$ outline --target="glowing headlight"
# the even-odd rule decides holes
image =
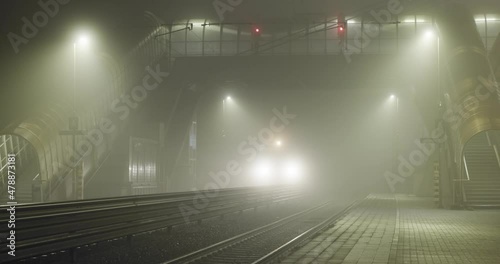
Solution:
[[[267,185],[272,183],[273,169],[272,162],[265,160],[260,160],[262,161],[257,161],[253,170],[253,174],[255,175],[256,184],[261,185]]]
[[[284,164],[283,172],[284,180],[286,184],[294,184],[299,183],[303,175],[303,170],[302,166],[299,162],[293,161],[289,161]]]
[[[259,163],[261,164],[257,164],[256,171],[257,174],[264,176],[269,176],[271,173],[271,165],[267,163]]]

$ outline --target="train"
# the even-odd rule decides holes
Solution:
[[[249,172],[248,174],[251,180],[251,185],[294,185],[299,184],[304,180],[306,171],[306,165],[303,159],[282,141],[277,139],[273,144],[267,145],[265,149],[260,152],[256,157],[254,161],[250,163]]]

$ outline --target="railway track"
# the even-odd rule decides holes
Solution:
[[[279,220],[267,225],[239,235],[183,256],[164,262],[164,264],[181,263],[270,263],[278,261],[281,257],[286,255],[293,249],[309,240],[314,235],[332,224],[341,216],[350,209],[352,205],[342,209],[330,202],[327,202]]]
[[[91,244],[123,237],[129,238],[133,235],[183,224],[190,222],[200,222],[205,219],[222,216],[228,214],[290,200],[296,199],[303,196],[302,192],[295,189],[279,187],[272,188],[244,188],[220,190],[218,195],[208,198],[206,206],[200,209],[187,220],[181,209],[181,205],[190,205],[200,193],[194,192],[133,197],[126,197],[47,204],[29,204],[17,206],[16,215],[16,257],[1,258],[0,263],[4,263],[61,251],[75,252],[72,249]],[[4,255],[7,249],[6,242],[0,241],[0,254]],[[76,260],[74,253],[70,253],[72,260]],[[7,225],[0,227],[0,234]],[[1,221],[8,221],[2,217]]]

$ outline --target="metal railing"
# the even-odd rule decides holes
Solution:
[[[169,39],[169,49],[172,57],[225,56],[250,55],[256,54],[267,55],[315,55],[338,54],[345,52],[349,54],[397,54],[400,50],[404,50],[415,44],[415,37],[433,27],[434,16],[422,14],[416,14],[401,16],[394,16],[393,20],[386,23],[379,23],[369,16],[364,16],[365,10],[360,11],[364,11],[345,15],[345,37],[339,37],[336,30],[339,26],[337,17],[317,17],[291,22],[257,23],[228,23],[189,20],[184,23],[173,24],[169,26],[172,33]],[[485,14],[478,14],[476,20],[477,30],[488,51],[492,48],[493,40],[500,31],[500,21],[491,17],[486,18]],[[374,33],[369,33],[372,37],[360,44],[359,36],[365,34],[370,29]],[[256,37],[253,31],[257,27],[261,30]],[[192,29],[184,30],[192,24]]]
[[[491,138],[490,132],[486,132],[486,134],[488,141],[489,145],[493,147],[495,154],[497,163],[500,169],[500,157],[497,145],[498,139],[498,135],[497,135],[498,131],[494,131],[497,132],[497,133],[493,133],[493,141]]]
[[[495,143],[493,146],[496,157],[497,163],[499,166],[500,169],[500,158],[499,153],[497,147],[497,146]]]
[[[461,177],[459,184],[460,184],[460,188],[462,195],[462,201],[463,203],[467,203],[467,198],[464,181],[470,181],[469,171],[467,165],[465,153],[464,153],[462,157],[463,157],[463,166],[466,178],[467,179],[462,179]]]
[[[466,160],[466,157],[464,153],[463,157],[463,161],[464,165],[465,175],[467,179],[467,181],[470,181],[470,177],[468,168]]]
[[[32,155],[31,154],[29,146],[26,141],[15,136],[9,135],[2,136],[4,139],[0,147],[0,160],[1,160],[0,164],[1,168],[0,169],[0,198],[7,190],[6,186],[7,180],[6,178],[7,174],[6,169],[8,164],[7,161],[8,154],[15,154],[16,158],[16,169],[20,169],[19,165],[25,164]],[[10,151],[7,143],[9,141],[11,142],[10,147]],[[13,142],[14,138],[16,138],[16,143]],[[14,153],[10,153],[8,152],[14,151]],[[3,162],[5,159],[5,165]],[[5,157],[1,156],[5,155]]]

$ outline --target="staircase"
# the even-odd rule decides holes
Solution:
[[[36,166],[31,165],[18,172],[16,175],[15,194],[15,202],[22,203],[33,203],[33,180],[37,174],[37,170]],[[2,190],[0,197],[0,204],[6,204],[9,200],[9,195],[6,191],[8,190]]]
[[[183,152],[183,148],[188,138],[188,133],[193,121],[193,114],[195,113],[198,101],[202,92],[203,88],[194,83],[186,83],[178,86],[173,92],[175,94],[176,100],[170,114],[170,117],[167,123],[165,138],[165,159],[166,157],[165,165],[166,175],[168,184],[167,191],[171,191],[177,189],[184,188],[187,175],[187,159],[181,162],[180,156]],[[179,171],[177,170],[186,170],[184,171]]]
[[[483,132],[470,140],[465,149],[465,157],[469,174],[470,180],[465,182],[464,183],[465,192],[468,205],[472,207],[500,207],[500,167],[498,163],[494,147],[491,145],[486,133]],[[488,132],[491,138],[493,136],[494,132]]]

